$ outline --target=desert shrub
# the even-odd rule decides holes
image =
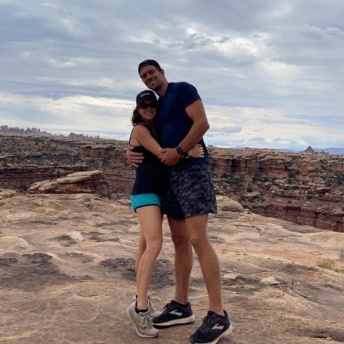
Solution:
[[[288,178],[293,179],[297,178],[296,177],[296,173],[294,172],[289,172],[288,174]]]
[[[313,194],[310,192],[308,192],[306,198],[307,200],[311,200],[313,198]]]
[[[265,175],[260,172],[258,173],[257,173],[252,177],[252,181],[253,183],[257,182],[261,182],[264,183],[270,181],[269,177]]]
[[[253,190],[252,186],[249,184],[247,187],[246,191],[248,192],[252,192]]]
[[[239,201],[243,202],[247,201],[247,198],[243,195],[242,194],[239,198]]]
[[[340,185],[344,184],[344,174],[340,172],[335,172],[335,177],[337,181],[337,184]]]
[[[325,259],[321,261],[317,264],[318,267],[334,271],[340,273],[344,273],[344,268],[337,268],[334,261],[330,259]]]
[[[108,165],[108,164],[111,159],[109,156],[104,156],[103,159],[102,163],[103,161],[103,165]]]
[[[335,262],[333,260],[329,259],[325,259],[323,260],[319,262],[318,262],[317,266],[325,269],[333,270],[334,265],[335,267]]]

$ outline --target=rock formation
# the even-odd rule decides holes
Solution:
[[[213,177],[217,194],[231,197],[251,211],[261,215],[279,218],[303,225],[309,225],[330,230],[344,232],[344,157],[325,153],[282,153],[275,150],[263,149],[234,149],[209,147]],[[134,177],[134,170],[129,164],[125,156],[126,142],[110,140],[56,137],[46,135],[0,134],[1,155],[0,160],[0,188],[13,189],[17,191],[26,191],[33,183],[57,179],[76,172],[101,170],[109,185],[110,198],[114,199],[130,193]]]
[[[344,232],[344,156],[335,156],[323,153],[308,154],[304,153],[282,153],[272,150],[257,150],[251,149],[233,150],[211,147],[210,151],[212,155],[211,161],[214,179],[218,193],[230,196],[238,201],[245,207],[261,215],[284,219],[301,225],[305,224],[336,231]]]
[[[69,174],[65,177],[54,180],[50,180],[41,182],[34,183],[28,190],[29,193],[42,193],[47,194],[54,193],[65,194],[88,193],[95,193],[105,197],[110,198],[109,186],[103,175],[102,171],[89,171],[85,172],[78,172],[71,174]]]
[[[0,200],[0,307],[1,311],[0,332],[0,343],[13,344],[130,344],[144,341],[137,337],[125,311],[135,293],[134,256],[138,242],[139,224],[126,196],[113,201],[94,194],[18,194]],[[344,263],[343,234],[295,224],[250,213],[234,201],[223,195],[218,197],[218,214],[209,217],[209,237],[219,255],[224,303],[232,319],[234,331],[230,338],[218,342],[237,344],[265,344],[286,343],[297,344],[344,343]],[[199,325],[208,308],[207,295],[198,262],[195,257],[190,286],[190,298],[196,318],[194,324],[161,330],[158,338],[151,341],[157,344],[179,344],[188,342],[188,337]],[[164,246],[156,264],[150,290],[151,298],[157,309],[161,309],[173,297],[174,287],[173,263],[174,253],[166,220],[164,222]]]
[[[312,147],[310,146],[308,146],[306,150],[303,152],[308,153],[315,153]]]

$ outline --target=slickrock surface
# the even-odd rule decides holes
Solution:
[[[18,193],[12,197],[0,200],[0,343],[13,344],[111,344],[154,343],[158,344],[187,343],[189,335],[199,326],[207,308],[207,296],[196,258],[190,288],[190,299],[197,319],[192,325],[175,327],[160,331],[158,339],[146,340],[138,338],[125,312],[135,293],[133,259],[138,239],[139,225],[127,199],[112,200],[91,194],[46,194],[22,195]],[[301,227],[291,223],[247,213],[237,204],[224,197],[219,197],[219,215],[209,217],[209,235],[219,255],[222,271],[224,302],[233,322],[234,332],[229,338],[219,342],[236,344],[243,343],[255,344],[286,343],[344,343],[344,274],[317,267],[317,263],[329,259],[333,260],[339,269],[344,265],[340,255],[344,246],[344,234],[308,227]],[[173,297],[174,286],[173,267],[173,249],[165,220],[163,250],[156,265],[151,290],[151,297],[156,307],[160,309]]]

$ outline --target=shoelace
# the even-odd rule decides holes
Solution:
[[[208,316],[208,315],[203,318],[202,321],[203,322],[199,330],[205,333],[210,332],[211,332],[212,328],[212,321],[216,316],[214,313],[212,316]]]
[[[145,315],[141,317],[141,322],[142,328],[146,328],[153,325],[152,320],[148,315]]]
[[[171,303],[169,303],[164,306],[164,310],[167,309],[169,309],[171,307]]]

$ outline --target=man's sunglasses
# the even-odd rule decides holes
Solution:
[[[138,107],[142,109],[147,109],[149,108],[154,109],[158,108],[158,103],[154,102],[155,103],[146,104],[148,103],[141,103]]]

